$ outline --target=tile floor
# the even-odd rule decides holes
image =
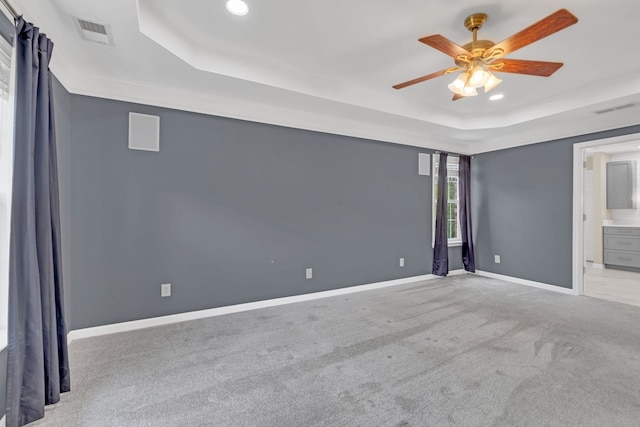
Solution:
[[[597,298],[618,302],[640,306],[640,273],[606,268],[602,269],[594,268],[588,263],[586,269],[584,280],[584,295]]]

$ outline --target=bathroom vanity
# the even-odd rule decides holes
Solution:
[[[612,225],[610,226],[604,226],[604,263],[607,268],[612,268],[621,267],[625,269],[638,269],[640,272],[640,226],[618,226]]]

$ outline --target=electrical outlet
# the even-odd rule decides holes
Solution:
[[[313,273],[312,268],[307,268],[306,271],[306,279],[311,279],[313,277]]]
[[[167,297],[171,296],[171,284],[169,283],[165,283],[167,284],[161,284],[161,297]]]
[[[400,267],[404,267],[405,265],[405,259],[403,258],[399,258],[399,265]]]
[[[497,264],[501,263],[501,259],[500,255],[494,255],[494,260],[496,264]]]

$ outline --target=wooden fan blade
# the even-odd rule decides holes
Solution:
[[[561,67],[563,66],[563,63],[538,61],[525,60],[500,58],[489,64],[490,71],[531,75],[536,76],[542,76],[546,77],[550,76]]]
[[[449,69],[445,69],[420,77],[414,79],[403,83],[397,84],[392,87],[395,89],[401,89],[405,87],[419,83],[446,74]]]
[[[517,33],[486,50],[482,57],[489,58],[493,52],[500,48],[503,52],[499,55],[505,55],[530,44],[559,31],[578,22],[578,19],[566,9],[561,9]]]
[[[454,58],[460,55],[466,55],[470,58],[472,57],[472,53],[448,39],[441,35],[437,34],[436,35],[428,36],[419,39],[419,41],[440,51]]]
[[[456,101],[456,100],[464,98],[464,96],[458,94],[454,94],[452,98],[452,101]]]

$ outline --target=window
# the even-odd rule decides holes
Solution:
[[[0,35],[0,349],[5,348],[7,338],[6,334],[8,310],[8,284],[9,274],[8,270],[9,260],[9,241],[11,197],[13,162],[14,97],[12,84],[15,72],[12,68],[12,45]]]
[[[447,191],[448,195],[447,200],[447,236],[449,245],[461,245],[461,237],[458,213],[459,202],[458,163],[458,157],[449,156],[447,160]],[[435,220],[437,204],[438,190],[438,182],[439,156],[433,155],[433,186],[432,223],[433,231],[432,236],[435,236]]]

